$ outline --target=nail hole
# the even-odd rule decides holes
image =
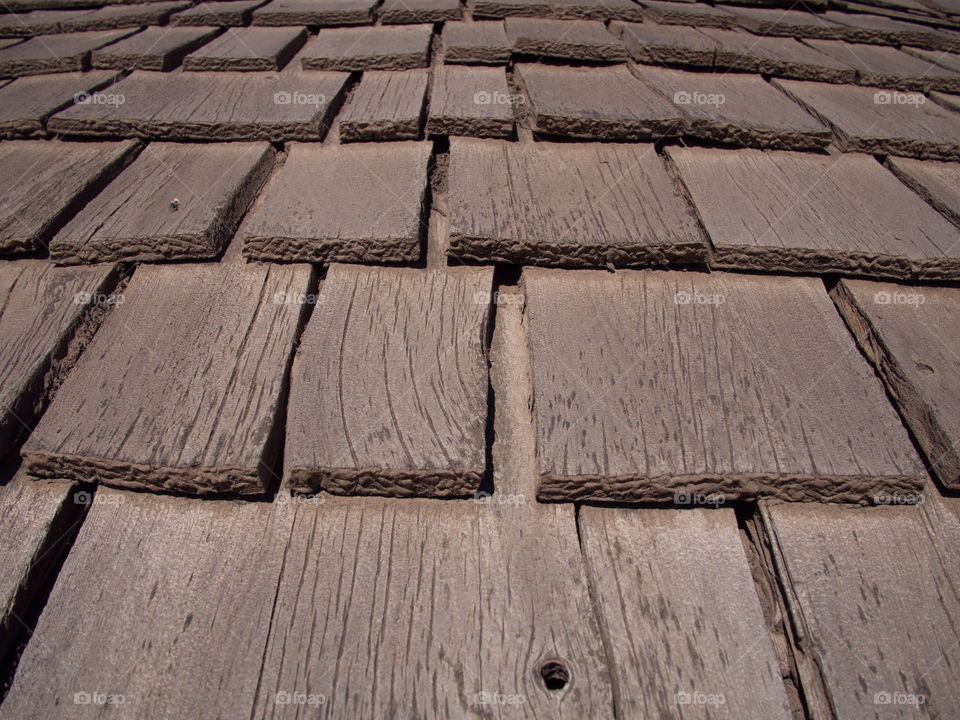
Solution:
[[[916,366],[919,371],[924,374],[934,374],[934,370],[932,366],[922,362],[915,362]]]
[[[542,678],[545,686],[548,690],[554,691],[563,689],[569,683],[569,672],[565,666],[556,662],[548,662],[541,667],[540,672]]]

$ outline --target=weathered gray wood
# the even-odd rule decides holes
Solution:
[[[0,138],[18,138],[35,136],[43,133],[46,121],[52,114],[111,82],[116,76],[116,72],[97,71],[78,74],[68,74],[52,77],[33,77],[21,78],[0,88]]]
[[[272,261],[347,262],[409,262],[419,259],[428,163],[431,150],[429,143],[407,142],[389,144],[293,145],[283,166],[268,185],[240,232],[245,257]]]
[[[61,362],[70,349],[70,344],[87,308],[115,281],[114,268],[106,266],[77,269],[54,268],[50,263],[40,260],[19,260],[0,262],[0,391],[0,458],[5,457],[20,438],[27,433],[47,401],[50,390],[60,381],[68,363]],[[82,331],[90,332],[95,327],[83,327]]]
[[[283,68],[307,40],[306,28],[249,27],[228,29],[224,34],[187,56],[184,62],[184,70],[207,71],[275,71]]]
[[[563,58],[599,62],[621,62],[627,59],[626,51],[619,39],[608,31],[600,21],[578,20],[573,21],[533,18],[512,17],[505,20],[505,27],[508,38],[512,41],[513,53],[543,57]]]
[[[429,73],[425,68],[406,71],[365,71],[359,86],[354,92],[338,120],[341,141],[386,140],[419,139],[421,130],[425,96],[429,80]]]
[[[960,163],[955,162],[924,161],[890,156],[887,160],[886,164],[898,178],[916,192],[930,204],[960,227]]]
[[[831,132],[827,127],[782,93],[758,76],[741,74],[700,73],[642,66],[636,68],[636,74],[646,83],[674,102],[686,117],[685,132],[695,137],[742,146],[798,150],[823,148],[830,142]]]
[[[168,260],[205,259],[216,257],[227,244],[242,217],[270,173],[274,162],[274,152],[267,143],[245,143],[194,145],[152,142],[136,160],[59,232],[50,244],[50,258],[60,264],[91,263],[124,260],[144,262]]]
[[[519,143],[452,138],[449,175],[450,256],[480,261],[584,267],[651,265],[701,261],[706,257],[707,243],[652,145]]]
[[[20,662],[14,683],[0,711],[2,718],[89,718],[100,713],[127,720],[139,718],[188,717],[200,720],[248,717],[253,706],[277,588],[294,519],[289,508],[270,504],[209,501],[100,489],[63,567],[34,634]]]
[[[223,26],[234,27],[250,25],[253,10],[265,4],[269,0],[226,0],[218,2],[204,2],[175,14],[170,19],[170,24],[174,26]]]
[[[596,499],[626,501],[684,501],[697,494],[742,499],[771,495],[785,499],[866,502],[878,491],[911,492],[921,488],[926,476],[905,430],[868,363],[860,355],[819,279],[714,273],[566,271],[527,268],[524,273],[530,324],[542,499]]]
[[[738,25],[737,18],[732,12],[726,9],[712,6],[701,3],[675,2],[662,2],[658,0],[641,0],[645,17],[664,25],[682,25],[725,28],[734,28]]]
[[[58,35],[50,37],[35,37],[18,44],[0,49],[0,74],[7,76],[21,76],[54,73],[79,72],[89,68],[91,51],[124,37],[129,31],[109,31]]]
[[[347,75],[342,73],[216,73],[179,73],[174,76],[164,73],[137,71],[109,89],[114,96],[124,98],[123,103],[91,103],[75,106],[50,119],[50,129],[60,133],[96,136],[132,136],[163,140],[315,140],[322,137],[331,119],[332,110],[339,105]]]
[[[402,24],[431,23],[461,20],[463,13],[459,0],[386,0],[378,11],[379,18],[383,24]]]
[[[632,0],[549,0],[553,16],[564,19],[620,20],[642,22],[643,18],[643,12],[641,6]]]
[[[210,40],[218,32],[214,27],[190,28],[164,27],[162,28],[148,28],[137,34],[94,52],[92,56],[92,64],[94,68],[126,70],[151,70],[166,71],[178,66],[186,55]]]
[[[960,248],[957,244],[957,228],[900,183],[873,158],[861,154],[819,155],[800,153],[671,148],[666,152],[676,168],[714,245],[712,267],[790,272],[835,272],[872,277],[903,278],[918,276],[960,279]]]
[[[304,332],[294,364],[286,426],[285,475],[291,488],[308,492],[321,489],[341,494],[442,497],[471,495],[478,490],[485,468],[485,434],[487,383],[484,334],[489,315],[492,268],[421,271],[414,269],[354,267],[334,264],[320,287],[322,300]]]
[[[508,137],[513,133],[515,106],[518,96],[512,94],[507,81],[505,69],[498,67],[441,66],[434,69],[427,126],[427,134],[450,135],[469,135],[479,137]]]
[[[548,134],[590,139],[629,140],[649,140],[678,135],[682,129],[682,113],[676,106],[633,76],[625,66],[595,67],[568,67],[533,64],[520,64],[515,67],[516,77],[522,85],[530,102],[535,130]]]
[[[473,5],[473,16],[480,18],[505,18],[511,16],[540,17],[546,17],[550,15],[550,7],[547,0],[476,0]]]
[[[960,95],[934,92],[929,93],[930,98],[943,107],[951,110],[960,111]]]
[[[704,28],[699,31],[718,44],[714,66],[719,69],[762,73],[768,75],[805,80],[814,80],[831,83],[849,83],[854,81],[855,71],[849,65],[829,55],[819,52],[797,40],[790,38],[764,37],[737,31]]]
[[[658,65],[664,64],[698,68],[713,68],[718,44],[695,28],[689,27],[659,25],[651,22],[640,23],[620,22],[612,22],[609,29],[620,37],[631,57],[638,62]]]
[[[370,28],[343,28],[323,30],[309,42],[301,54],[301,63],[304,70],[400,70],[428,66],[430,44],[432,37],[432,25],[422,25],[382,26]]]
[[[504,29],[504,22],[450,22],[443,24],[442,41],[445,51],[445,63],[492,64],[506,64],[510,57],[510,43]]]
[[[377,5],[377,0],[273,0],[266,5],[253,11],[253,25],[262,25],[283,26],[287,25],[300,26],[306,25],[317,26],[362,25],[372,22],[373,8]]]
[[[808,12],[804,10],[784,10],[779,8],[742,7],[729,6],[727,10],[735,16],[740,26],[753,33],[763,36],[781,36],[797,38],[810,38],[839,39],[846,36],[846,27],[829,19],[825,14]]]
[[[953,53],[938,52],[914,48],[904,47],[904,51],[914,56],[936,64],[953,71],[955,73],[960,73],[960,55]]]
[[[579,515],[579,524],[591,586],[601,618],[601,627],[613,670],[617,710],[624,717],[665,718],[763,718],[788,720],[792,716],[771,639],[767,631],[733,511],[729,509],[651,510],[583,507]]]
[[[960,490],[960,339],[954,329],[960,308],[960,288],[908,286],[843,279],[834,290],[834,299],[865,353],[876,367],[926,456],[930,467],[945,486]]]
[[[0,195],[3,199],[0,205],[0,254],[31,252],[45,249],[53,234],[79,209],[80,205],[123,167],[137,146],[134,141],[110,143],[72,143],[53,141],[13,141],[0,144]]]
[[[139,266],[118,302],[58,392],[22,452],[29,472],[38,477],[69,478],[128,487],[160,489],[196,494],[225,492],[262,493],[272,480],[287,369],[302,308],[299,298],[308,291],[309,266],[265,266],[223,262],[191,265]]]
[[[803,641],[799,649],[813,661],[799,666],[803,685],[824,685],[834,716],[840,720],[867,718],[948,718],[960,702],[955,670],[960,658],[960,602],[956,581],[960,574],[955,547],[960,540],[960,521],[942,506],[943,502],[929,490],[923,507],[844,508],[819,504],[761,504],[761,508],[786,596],[791,619]]]
[[[844,150],[894,154],[922,158],[949,160],[960,159],[960,125],[955,114],[927,100],[920,93],[903,95],[892,91],[863,87],[841,87],[812,83],[778,80],[775,83],[833,129],[839,147]]]
[[[857,80],[859,84],[910,91],[925,91],[933,89],[950,92],[960,92],[960,76],[949,70],[891,47],[884,47],[862,44],[852,44],[837,40],[808,40],[807,44],[820,52],[836,58],[857,70]]]

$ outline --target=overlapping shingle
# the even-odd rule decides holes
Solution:
[[[473,13],[474,17],[485,18],[504,18],[512,16],[533,17],[548,17],[552,12],[547,0],[477,0],[474,2]]]
[[[124,70],[151,70],[166,71],[178,66],[185,56],[211,39],[217,33],[216,29],[207,27],[187,27],[181,28],[157,27],[147,29],[125,39],[93,52],[92,57],[93,68]]]
[[[0,137],[7,138],[31,137],[42,134],[49,116],[73,103],[87,100],[92,92],[107,85],[118,76],[115,72],[96,71],[79,74],[68,74],[57,76],[25,77],[0,87]]]
[[[404,24],[431,23],[460,20],[463,14],[459,0],[386,0],[378,10],[378,18],[385,24]]]
[[[852,44],[834,40],[807,40],[808,44],[818,51],[831,56],[856,69],[859,84],[909,91],[924,91],[932,89],[945,91],[960,92],[960,75],[894,48],[861,44]]]
[[[401,25],[397,26],[380,26],[369,28],[348,28],[323,30],[307,44],[300,56],[303,70],[401,70],[427,66],[432,35],[432,25]]]
[[[36,35],[70,32],[95,31],[164,24],[172,13],[189,7],[189,2],[149,2],[140,4],[108,5],[92,9],[70,10],[39,10],[22,14],[0,15],[0,37],[8,36],[25,37]]]
[[[363,25],[372,22],[373,9],[377,4],[377,0],[272,0],[268,4],[253,10],[253,25],[287,26],[324,26]]]
[[[509,59],[511,44],[505,33],[503,22],[449,22],[444,24],[442,39],[445,52],[445,63],[506,64]]]
[[[532,55],[538,58],[546,57],[601,62],[618,62],[627,60],[626,51],[618,38],[609,32],[599,21],[583,20],[572,21],[534,18],[506,18],[505,25],[506,33],[512,42],[513,52],[520,55]]]
[[[638,23],[612,22],[610,26],[611,31],[619,35],[632,58],[641,63],[674,65],[698,68],[713,68],[717,46],[716,42],[692,27],[670,26],[647,22],[642,24]]]
[[[658,0],[640,0],[644,10],[644,16],[658,23],[665,25],[685,25],[724,28],[733,28],[737,26],[737,17],[728,10],[703,3],[679,2],[670,2]]]
[[[797,38],[814,38],[839,39],[845,36],[846,27],[831,21],[823,14],[809,12],[802,10],[785,10],[778,8],[750,7],[736,7],[728,6],[728,11],[734,15],[739,25],[745,29],[756,34],[766,36],[783,36]]]
[[[341,141],[398,140],[419,139],[425,99],[430,74],[426,68],[406,71],[364,71],[360,85],[354,92],[338,120]]]
[[[225,33],[188,55],[184,61],[184,70],[209,71],[275,71],[283,68],[307,40],[307,31],[302,28],[270,27],[229,28]]]
[[[223,0],[225,1],[204,2],[174,14],[170,19],[170,24],[176,26],[225,26],[232,27],[248,25],[251,21],[253,10],[265,4],[268,0]]]
[[[102,31],[100,32],[74,33],[47,37],[34,37],[18,44],[0,49],[0,75],[9,76],[21,76],[52,73],[79,72],[89,68],[91,52],[123,38],[130,31]]]
[[[504,68],[494,67],[443,66],[435,68],[427,124],[427,133],[442,135],[467,135],[479,137],[508,137],[513,133],[515,106],[521,101],[521,97],[511,93]]]
[[[891,156],[887,160],[887,165],[901,180],[942,213],[960,227],[960,163],[956,162],[922,161]]]
[[[757,36],[749,33],[706,28],[698,30],[718,44],[714,62],[717,69],[756,72],[781,77],[839,83],[852,82],[855,74],[848,64],[816,50],[795,39]]]
[[[643,12],[641,6],[632,0],[549,0],[552,16],[563,19],[621,20],[641,22],[643,18]]]
[[[830,10],[824,16],[827,20],[847,26],[844,37],[847,41],[889,45],[906,45],[935,50],[957,52],[960,48],[960,41],[955,34],[951,35],[923,25],[895,20],[875,14],[855,13],[843,13]]]

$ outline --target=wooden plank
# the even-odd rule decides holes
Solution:
[[[704,238],[652,145],[518,143],[452,138],[449,174],[450,256],[481,261],[585,267],[649,265],[704,261],[707,249]]]
[[[109,90],[116,97],[124,97],[124,102],[79,104],[50,119],[50,130],[66,134],[115,137],[131,136],[162,140],[272,140],[318,140],[324,135],[333,112],[339,105],[348,75],[341,73],[263,73],[223,72],[212,76],[205,73],[180,73],[174,76],[164,73],[136,71]]]
[[[682,25],[725,28],[733,28],[737,26],[737,17],[731,12],[726,9],[699,3],[675,2],[662,2],[658,0],[642,0],[641,4],[644,9],[644,17],[663,25]]]
[[[827,127],[759,76],[738,74],[698,73],[646,66],[636,68],[636,74],[646,83],[667,98],[672,100],[686,116],[685,132],[695,137],[741,146],[781,149],[808,150],[823,148],[830,142],[831,132]]]
[[[41,38],[35,37],[18,44],[0,49],[0,74],[7,76],[24,76],[53,73],[80,72],[89,68],[91,51],[124,37],[128,32],[111,31],[107,32],[75,33]]]
[[[33,252],[45,249],[53,235],[72,215],[128,162],[138,144],[132,141],[109,143],[78,143],[54,141],[13,141],[0,144],[0,197],[4,198],[0,211],[0,254]]]
[[[479,137],[509,137],[513,133],[515,105],[518,96],[511,93],[504,67],[438,66],[434,70],[427,125],[427,134],[446,135],[469,135]]]
[[[857,80],[859,84],[906,91],[916,91],[939,90],[949,92],[960,92],[960,76],[949,70],[891,47],[884,47],[861,44],[852,44],[837,40],[810,40],[806,43],[818,51],[842,61],[857,70]]]
[[[60,33],[109,30],[163,24],[171,13],[189,6],[188,2],[150,2],[139,4],[128,4],[76,10],[40,10],[19,14],[0,15],[0,36],[30,37],[30,36]]]
[[[605,21],[610,20],[617,20],[642,22],[643,18],[641,6],[631,0],[549,0],[552,12],[552,16],[563,19],[584,19]]]
[[[144,30],[137,34],[94,52],[92,56],[92,64],[94,68],[126,70],[149,70],[168,71],[179,65],[184,56],[208,41],[217,33],[216,29],[207,27],[200,28],[158,27]]]
[[[864,352],[878,370],[908,425],[917,439],[934,473],[947,488],[960,489],[960,385],[957,373],[960,362],[960,337],[951,330],[960,307],[960,289],[944,287],[908,286],[843,279],[835,288],[833,297]]]
[[[98,491],[18,668],[13,684],[0,712],[2,718],[90,717],[92,713],[115,711],[122,717],[190,717],[199,720],[248,717],[253,705],[279,578],[291,532],[292,512],[277,504],[210,501],[102,489]]]
[[[960,160],[960,127],[954,113],[926,100],[922,94],[906,94],[866,87],[837,87],[823,84],[776,80],[776,84],[831,127],[842,150],[901,155],[925,159]]]
[[[462,20],[463,13],[459,0],[386,0],[378,11],[378,17],[383,24],[404,24],[431,23]]]
[[[930,92],[929,94],[930,98],[939,105],[950,110],[960,111],[960,95],[940,93],[936,92]]]
[[[715,247],[711,265],[717,268],[767,270],[783,272],[835,272],[872,277],[906,278],[918,275],[945,278],[960,278],[960,248],[956,247],[957,229],[906,188],[870,156],[851,154],[829,156],[800,153],[671,148],[667,150]]]
[[[659,65],[663,64],[708,69],[713,67],[718,44],[693,27],[667,26],[649,22],[642,23],[612,22],[609,30],[620,36],[630,56],[638,62]]]
[[[266,4],[267,0],[226,0],[219,2],[205,2],[174,14],[169,21],[172,26],[218,26],[237,27],[251,24],[253,10]]]
[[[0,88],[0,138],[20,138],[42,135],[47,120],[52,114],[113,81],[117,73],[104,71],[96,71],[79,74],[69,74],[53,77],[33,77],[21,78]]]
[[[123,299],[105,321],[66,380],[22,451],[28,471],[35,476],[64,478],[129,487],[171,490],[192,494],[261,493],[271,484],[286,385],[286,374],[303,305],[296,300],[308,291],[310,267],[247,265],[240,260],[213,264],[140,266],[123,292]],[[184,313],[199,309],[188,324],[183,321]],[[100,407],[111,407],[111,413],[99,413]]]
[[[224,34],[187,56],[183,63],[184,70],[203,71],[276,71],[283,68],[307,40],[307,32],[305,28],[248,27],[244,28],[228,29]]]
[[[273,0],[253,12],[253,25],[289,26],[300,26],[306,25],[319,26],[363,25],[372,22],[373,10],[379,0]]]
[[[550,7],[546,0],[475,0],[473,10],[473,16],[479,18],[505,18],[511,16],[536,17],[548,17],[550,13]]]
[[[55,268],[48,262],[37,259],[0,262],[0,392],[0,457],[5,457],[30,429],[45,405],[51,390],[59,384],[70,363],[63,360],[70,354],[72,338],[77,327],[92,333],[96,323],[83,323],[86,310],[115,283],[115,268],[107,266],[73,269]],[[74,342],[73,354],[79,349]]]
[[[429,53],[432,36],[432,25],[379,26],[371,28],[340,28],[323,30],[309,42],[301,54],[301,62],[303,70],[338,70],[347,71],[370,70],[399,70],[426,67],[429,63]]]
[[[960,55],[953,53],[946,53],[906,47],[902,49],[911,55],[928,61],[953,71],[955,73],[960,73]]]
[[[429,72],[425,69],[404,71],[365,71],[359,86],[350,98],[349,102],[338,119],[341,142],[372,140],[414,140],[420,138],[425,97],[429,80]]]
[[[960,163],[952,162],[925,161],[890,156],[886,162],[887,167],[903,182],[916,192],[930,204],[960,227]]]
[[[267,143],[244,143],[201,145],[151,143],[136,160],[59,232],[50,244],[50,258],[60,264],[108,262],[123,260],[144,262],[215,258],[229,241],[240,220],[270,173],[274,162],[274,152]]]
[[[761,506],[792,620],[803,640],[800,650],[814,661],[800,666],[802,684],[823,685],[837,720],[868,717],[887,718],[947,718],[960,701],[954,670],[960,658],[960,600],[955,582],[960,573],[955,550],[960,538],[960,520],[937,506],[943,503],[928,492],[923,507],[844,508],[819,504],[765,504]]]
[[[814,49],[795,39],[757,36],[750,33],[708,28],[702,28],[701,32],[716,42],[718,46],[714,65],[718,69],[760,73],[779,77],[812,80],[830,83],[852,83],[856,73],[848,64]]]
[[[848,26],[845,39],[851,42],[859,42],[886,45],[905,45],[945,52],[958,52],[960,45],[955,35],[942,32],[920,25],[902,22],[874,14],[858,13],[844,13],[831,10],[824,14],[828,20]]]
[[[560,58],[599,62],[624,62],[627,58],[626,51],[619,39],[607,30],[600,21],[580,20],[572,21],[534,18],[512,17],[505,20],[506,34],[512,42],[514,54],[537,56],[538,60],[544,57]]]
[[[448,63],[487,64],[505,64],[510,58],[510,42],[506,35],[503,22],[450,22],[443,24],[442,41],[445,51],[444,60]]]
[[[856,348],[819,279],[714,273],[563,271],[528,268],[524,272],[531,332],[541,499],[678,502],[693,492],[732,500],[768,495],[793,500],[867,502],[876,491],[916,492],[925,480],[925,472],[896,413],[887,401],[882,385]]]
[[[447,497],[471,495],[478,490],[485,468],[485,434],[487,383],[484,334],[488,318],[493,268],[437,271],[333,265],[320,288],[323,300],[304,332],[292,373],[285,453],[285,476],[292,489],[308,492],[322,489],[340,494]],[[430,314],[423,313],[423,307],[435,308]]]
[[[568,67],[533,64],[517,64],[514,69],[530,103],[535,131],[574,138],[618,140],[649,140],[678,135],[682,129],[682,114],[676,106],[640,81],[623,65],[604,67]]]
[[[265,189],[240,232],[245,257],[257,260],[311,262],[410,262],[419,259],[423,224],[422,211],[427,185],[427,167],[431,151],[430,143],[398,142],[388,146],[376,143],[321,146],[313,145],[293,145],[285,162]]]
[[[784,10],[780,8],[740,7],[729,7],[728,11],[735,16],[740,26],[753,33],[763,36],[782,36],[796,38],[809,38],[838,39],[845,37],[846,27],[829,19],[826,14],[809,12],[804,10]]]
[[[787,696],[732,509],[655,510],[651,509],[606,509],[587,506],[580,510],[579,524],[591,586],[601,618],[602,634],[612,661],[617,711],[624,717],[792,718]]]

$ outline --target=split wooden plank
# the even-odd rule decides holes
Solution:
[[[887,160],[887,167],[903,182],[916,192],[925,200],[960,228],[960,163],[955,162],[924,161],[890,156]]]
[[[123,98],[123,102],[92,102],[72,107],[51,119],[50,130],[64,134],[114,137],[130,136],[161,140],[278,141],[293,140],[316,140],[322,138],[341,99],[348,76],[343,73],[265,73],[223,72],[212,76],[206,73],[179,73],[174,76],[164,73],[136,71],[109,90],[115,98]]]
[[[307,32],[305,28],[267,27],[229,28],[224,34],[187,56],[184,62],[184,71],[276,71],[282,69],[306,42]]]
[[[682,25],[712,27],[732,29],[738,25],[737,17],[729,10],[700,3],[676,2],[663,2],[659,0],[642,0],[641,4],[644,9],[644,16],[663,25]]]
[[[0,458],[6,457],[30,428],[45,405],[51,388],[61,380],[66,365],[61,362],[68,352],[75,330],[80,326],[89,307],[101,295],[111,288],[116,279],[115,268],[106,266],[74,269],[55,268],[48,262],[40,260],[18,260],[0,262],[0,396]]]
[[[375,143],[353,143],[339,146],[293,145],[284,164],[267,186],[240,231],[244,255],[251,259],[280,262],[411,262],[419,259],[424,225],[423,210],[427,185],[427,168],[431,150],[430,143],[402,141],[386,145]]]
[[[378,16],[383,24],[405,24],[432,23],[462,20],[463,13],[459,0],[386,0],[378,12]]]
[[[77,101],[87,98],[90,93],[111,83],[117,76],[115,72],[95,71],[91,72],[50,77],[25,77],[0,87],[0,138],[25,138],[43,134],[47,120],[51,115]]]
[[[638,67],[635,72],[644,82],[674,102],[686,117],[685,132],[695,137],[741,146],[801,150],[824,148],[831,140],[831,131],[788,97],[758,76],[741,74],[699,73],[651,67]]]
[[[949,92],[960,92],[960,75],[940,66],[903,52],[895,48],[849,43],[837,40],[808,40],[807,44],[819,51],[843,62],[856,69],[858,84],[911,91],[939,90]]]
[[[589,139],[626,140],[654,140],[681,134],[683,128],[682,113],[678,107],[639,80],[623,65],[604,67],[568,67],[533,64],[518,64],[516,68],[516,76],[530,101],[534,130],[552,135]]]
[[[34,476],[72,479],[128,487],[169,490],[193,494],[234,493],[261,494],[271,485],[286,385],[286,375],[303,306],[298,300],[308,292],[311,270],[306,266],[258,266],[237,261],[188,265],[139,266],[123,293],[123,301],[111,312],[56,395],[22,452],[27,470]],[[109,414],[97,411],[109,406]]]
[[[960,659],[960,599],[956,583],[960,570],[955,550],[960,539],[960,523],[930,491],[923,507],[845,508],[820,504],[760,504],[779,575],[784,586],[791,619],[803,641],[800,650],[813,661],[799,664],[802,684],[823,687],[836,719],[845,720],[867,717],[932,719],[949,716],[960,701],[955,669]],[[904,618],[923,618],[918,623]]]
[[[504,68],[493,67],[441,66],[434,69],[434,79],[427,123],[427,134],[448,135],[469,135],[479,137],[509,137],[513,132],[516,96],[511,93]]]
[[[216,257],[228,243],[240,220],[273,168],[275,154],[267,143],[197,144],[151,143],[141,155],[59,232],[50,244],[50,258],[60,264],[73,264],[120,261],[154,262],[168,260],[208,259]]]
[[[426,67],[429,63],[429,53],[432,36],[432,25],[381,26],[369,28],[343,28],[323,30],[309,42],[301,55],[301,63],[304,70],[340,70],[347,71],[370,70],[399,70]]]
[[[253,25],[285,26],[323,26],[364,25],[372,22],[374,7],[378,4],[378,0],[273,0],[267,4],[253,11]]]
[[[536,17],[547,17],[552,13],[547,0],[475,0],[473,10],[473,16],[479,18],[505,18],[511,16]]]
[[[511,54],[511,44],[506,35],[503,22],[445,22],[442,34],[442,41],[445,52],[444,60],[448,63],[481,64],[506,64]]]
[[[952,330],[960,307],[960,289],[944,287],[909,286],[854,280],[842,280],[834,290],[834,299],[865,353],[874,364],[923,450],[930,466],[943,485],[952,489],[960,489],[960,375],[960,337]]]
[[[128,162],[138,144],[132,141],[111,143],[73,143],[54,141],[13,141],[0,144],[0,195],[3,199],[0,209],[0,254],[33,252],[45,249],[52,236],[72,215]]]
[[[846,36],[846,27],[829,19],[825,14],[808,12],[804,10],[786,10],[779,8],[747,7],[739,7],[729,6],[727,10],[735,16],[740,26],[753,33],[763,36],[780,36],[798,38],[840,39]]]
[[[669,148],[668,152],[715,247],[710,265],[719,268],[811,273],[832,272],[870,277],[960,279],[960,249],[957,245],[958,229],[901,184],[873,158],[860,154],[819,155],[773,151]]]
[[[615,20],[643,22],[643,12],[641,6],[632,0],[549,0],[553,16],[562,19],[581,19],[606,21]]]
[[[708,28],[699,30],[718,44],[714,65],[717,69],[753,72],[779,77],[835,83],[852,83],[856,72],[847,64],[829,55],[822,53],[795,39],[758,36],[750,33]]]
[[[841,87],[812,83],[778,80],[776,84],[831,127],[836,137],[838,146],[843,150],[893,154],[927,159],[960,160],[960,126],[954,113],[926,100],[922,94],[908,94],[863,87]]]
[[[717,42],[692,27],[669,26],[648,22],[642,23],[612,22],[609,29],[620,37],[630,55],[637,62],[659,65],[669,65],[708,69],[713,67],[718,46]]]
[[[732,509],[655,510],[585,507],[580,510],[579,524],[592,591],[598,603],[603,635],[611,659],[617,709],[625,717],[792,718],[790,706]]]
[[[882,385],[858,351],[819,279],[713,273],[566,271],[527,268],[524,273],[531,331],[541,499],[680,502],[692,493],[723,499],[749,499],[767,495],[794,500],[868,502],[874,492],[918,492],[927,477],[897,414],[887,401]]]
[[[564,20],[513,17],[505,19],[505,27],[508,38],[512,41],[514,54],[569,59],[598,62],[624,62],[627,58],[626,51],[619,39],[607,30],[601,22],[590,20]]]
[[[90,68],[91,51],[120,39],[127,35],[128,31],[111,31],[105,32],[75,33],[42,38],[35,37],[18,44],[0,49],[0,74],[7,76],[22,76],[53,73],[80,72]]]
[[[169,21],[172,26],[190,26],[237,27],[251,24],[253,10],[266,4],[267,0],[226,0],[218,2],[205,2],[174,14]]]
[[[32,638],[21,658],[15,680],[0,712],[1,718],[90,717],[92,711],[115,711],[122,717],[190,717],[200,720],[251,715],[281,570],[292,527],[292,511],[276,504],[211,501],[100,489],[63,567]]]
[[[429,81],[429,71],[425,69],[403,71],[365,71],[359,86],[353,94],[338,120],[341,141],[390,140],[414,140],[420,138],[425,97]]]
[[[149,28],[133,36],[104,48],[95,51],[92,55],[92,64],[94,68],[125,70],[147,70],[168,71],[179,65],[185,56],[211,39],[218,31],[214,28],[204,27],[192,28],[165,27],[161,28]]]
[[[487,376],[484,335],[490,312],[492,268],[429,271],[332,265],[321,287],[323,299],[303,334],[292,374],[285,453],[285,478],[291,489],[307,492],[322,490],[342,494],[437,497],[468,496],[478,491],[485,468],[485,443]]]
[[[704,261],[707,251],[705,239],[652,145],[517,143],[451,138],[449,176],[450,256],[481,261],[580,267],[655,265]]]

